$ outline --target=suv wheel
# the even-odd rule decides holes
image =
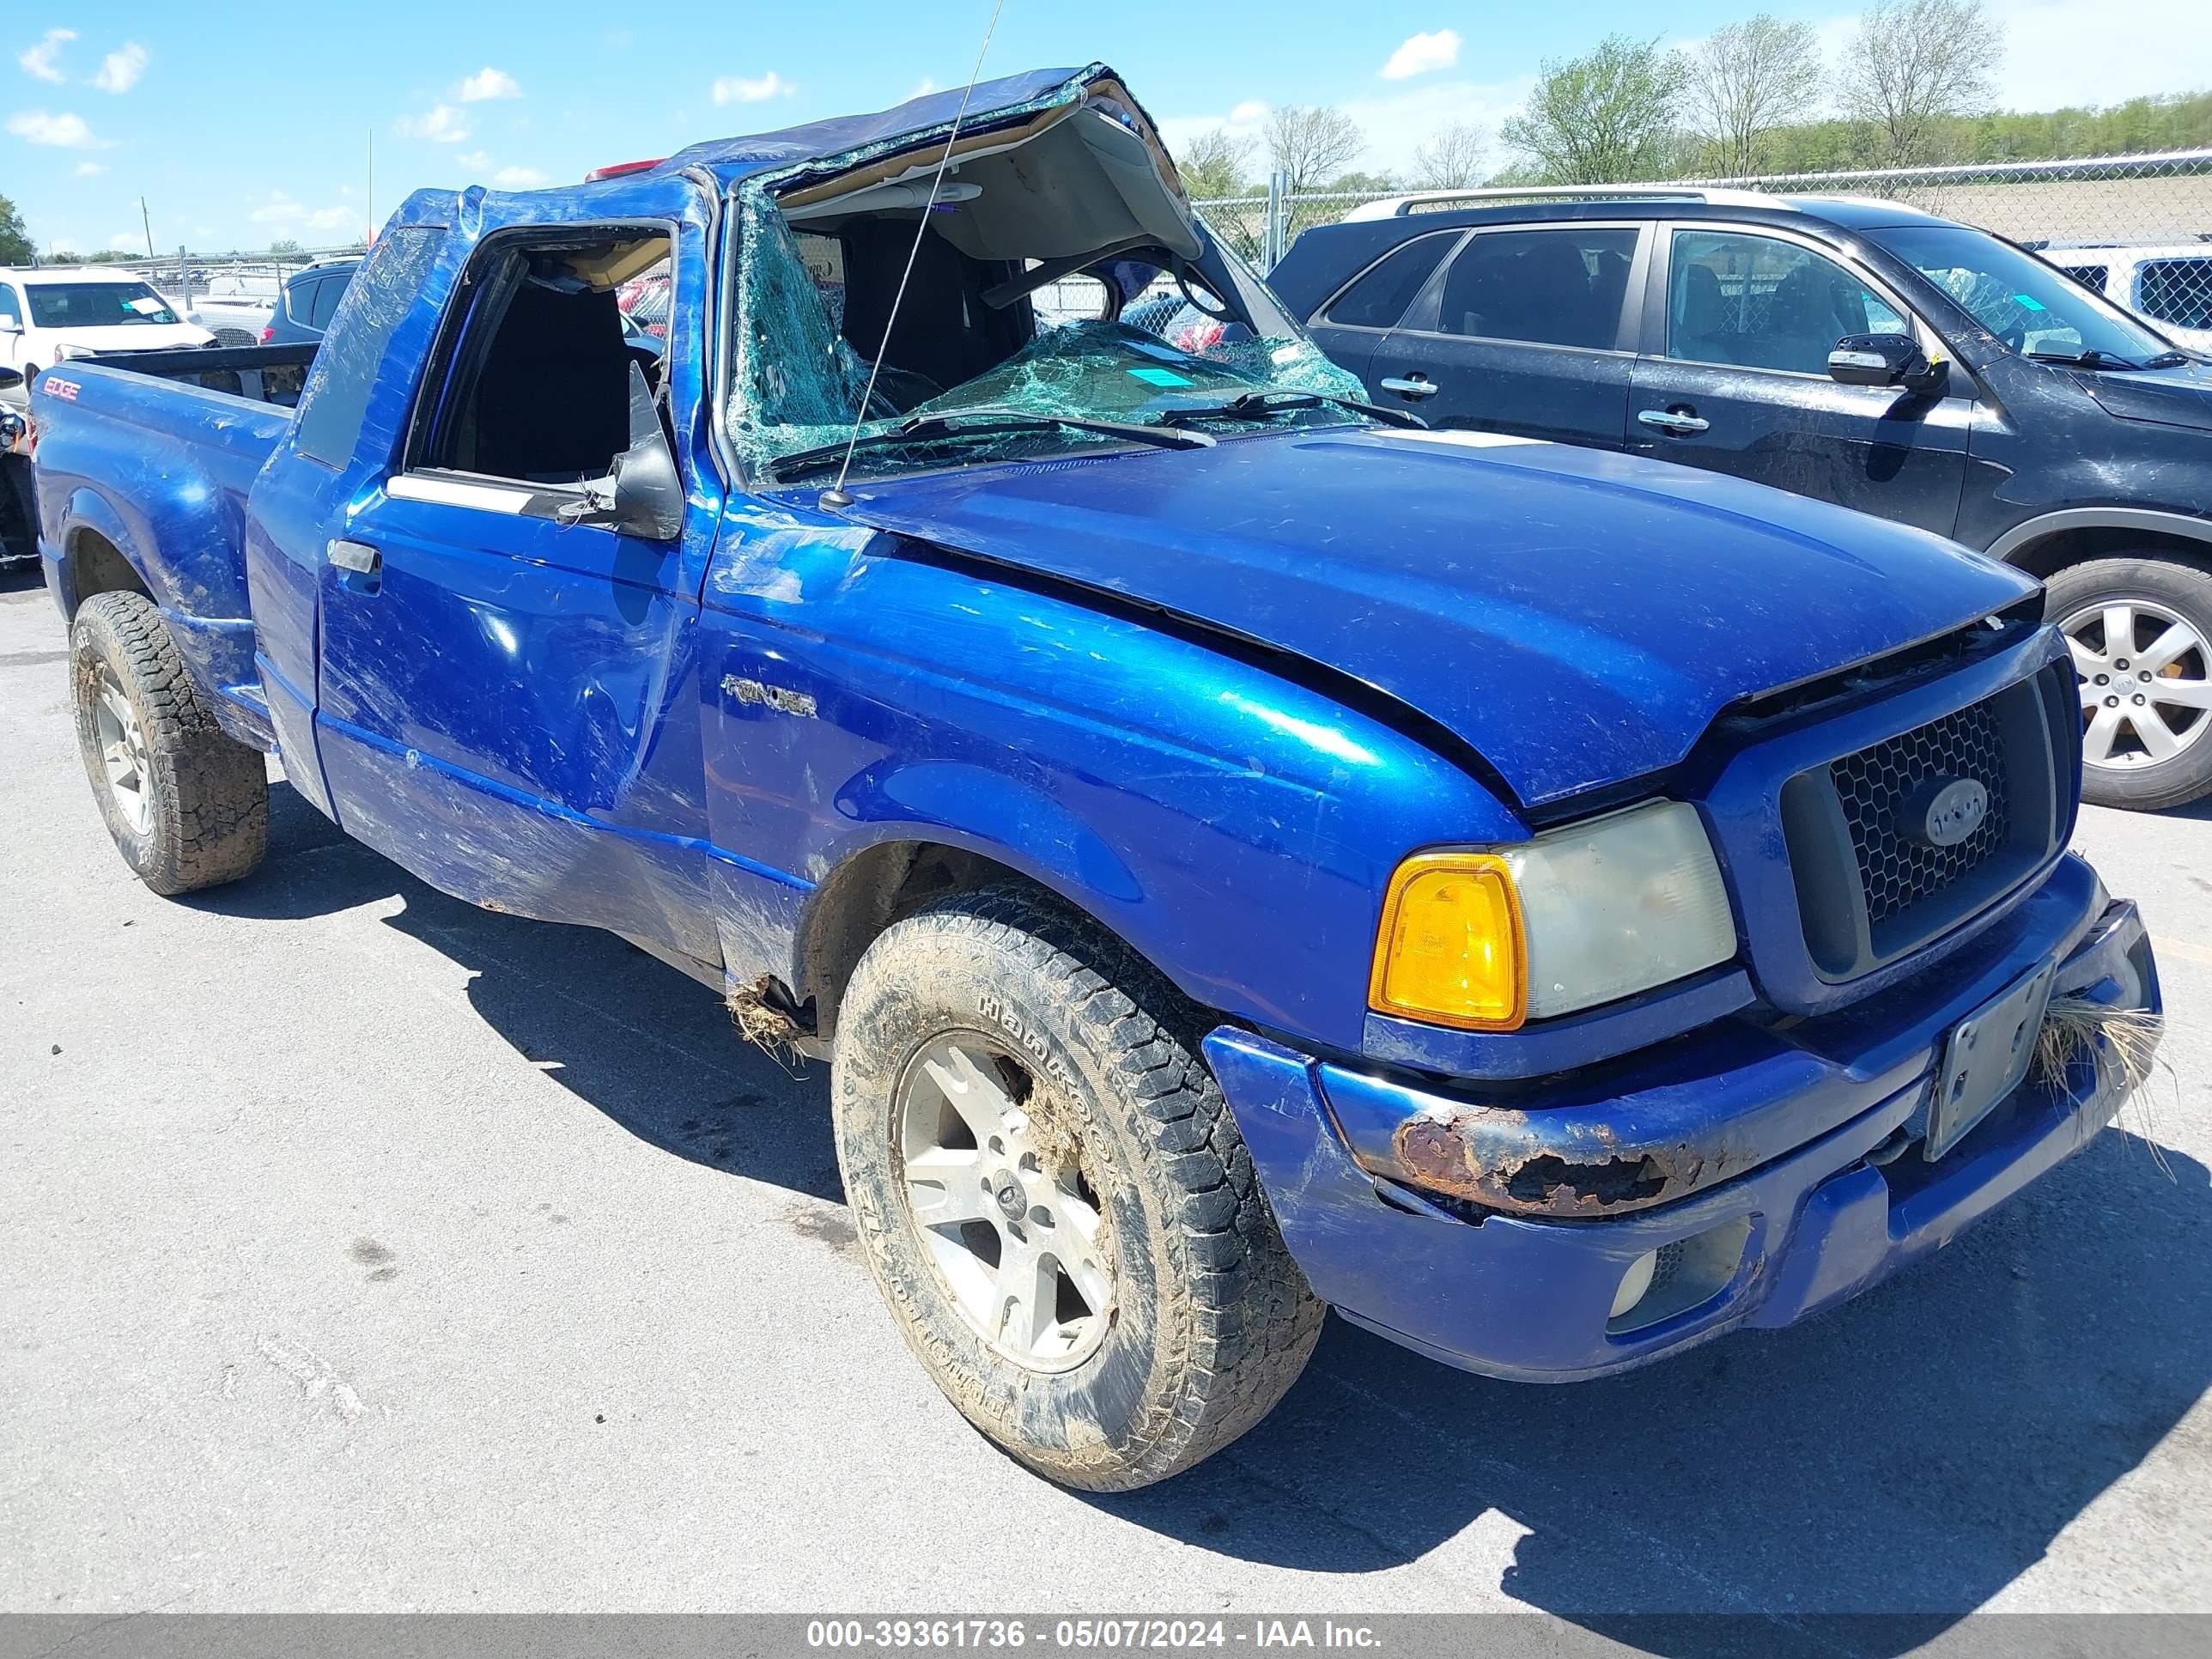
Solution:
[[[1101,1491],[1141,1487],[1190,1467],[1257,1424],[1301,1373],[1324,1316],[1284,1245],[1230,1109],[1195,1050],[1179,997],[1133,952],[1016,890],[995,890],[946,899],[892,925],[870,946],[842,1001],[836,1029],[832,1094],[839,1164],[866,1260],[910,1346],[950,1401],[990,1438],[1037,1472],[1073,1486]]]
[[[2212,792],[2212,574],[2191,563],[2160,557],[2120,557],[2090,561],[2063,569],[2049,579],[2047,611],[2065,634],[2079,677],[2083,720],[2083,795],[2099,805],[2139,810],[2172,808]]]

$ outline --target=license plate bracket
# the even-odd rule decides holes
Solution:
[[[1938,1160],[2024,1079],[2031,1065],[2058,964],[2048,961],[1954,1027],[1947,1038],[1929,1103],[1923,1152],[1927,1161]]]

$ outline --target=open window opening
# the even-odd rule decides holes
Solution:
[[[1354,417],[1324,398],[1362,398],[1360,382],[1334,366],[1192,213],[1157,135],[1116,88],[1098,82],[1064,102],[960,137],[933,197],[942,137],[806,167],[793,180],[750,180],[738,191],[739,262],[730,436],[742,459],[777,482],[812,476],[860,423],[854,475],[1129,441],[1055,424],[1049,417],[1193,428],[1236,398],[1248,402],[1221,429],[1267,421],[1339,422]],[[1285,394],[1280,410],[1255,411],[1253,394]],[[908,441],[897,428],[918,423],[929,429]]]
[[[464,276],[462,298],[444,332],[428,383],[434,389],[410,457],[410,467],[533,486],[578,486],[610,477],[633,445],[634,374],[659,404],[665,340],[636,320],[623,296],[667,285],[672,241],[665,230],[489,240]]]

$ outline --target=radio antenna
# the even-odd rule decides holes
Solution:
[[[852,498],[843,487],[877,381],[929,221],[960,130],[1004,5],[1004,0],[994,0],[994,10],[937,167],[878,345],[835,482],[818,499],[823,507],[840,508],[851,505]]]

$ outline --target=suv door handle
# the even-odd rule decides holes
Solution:
[[[1434,395],[1442,388],[1425,376],[1415,374],[1409,377],[1385,377],[1378,382],[1381,388],[1410,399],[1419,400]]]
[[[367,544],[334,538],[326,544],[326,559],[332,567],[365,576],[376,576],[380,571],[380,552]]]
[[[1636,416],[1639,422],[1678,435],[1702,433],[1709,429],[1710,422],[1689,413],[1668,410],[1644,410]]]

